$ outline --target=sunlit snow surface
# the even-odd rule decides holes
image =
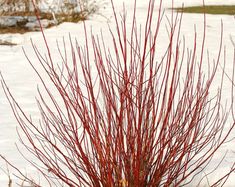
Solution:
[[[0,70],[16,99],[26,112],[31,115],[35,119],[39,117],[35,98],[37,95],[37,86],[42,87],[39,80],[36,76],[26,59],[21,48],[23,47],[35,65],[39,67],[38,63],[33,52],[30,39],[34,42],[42,53],[47,53],[44,45],[41,33],[36,33],[31,33],[11,35],[10,34],[0,35],[0,38],[7,39],[20,45],[11,47],[5,46],[0,46]],[[36,180],[40,180],[34,170],[22,157],[18,152],[15,143],[19,142],[16,130],[17,123],[10,108],[2,89],[0,89],[0,152],[24,172],[27,176],[32,177]],[[207,36],[206,47],[210,53],[210,59],[216,58],[219,44],[221,27],[221,19],[223,22],[224,33],[223,41],[226,46],[226,71],[230,74],[233,60],[233,47],[231,39],[235,39],[235,21],[234,16],[211,15],[207,15],[206,20]],[[56,40],[62,42],[63,36],[68,44],[69,33],[74,40],[75,37],[80,44],[84,44],[83,25],[80,23],[76,24],[70,23],[64,23],[58,26],[45,31],[48,42],[55,59],[59,60],[56,45]],[[102,7],[99,15],[95,15],[86,21],[88,29],[92,28],[93,34],[99,34],[102,28],[103,33],[107,33],[107,23],[112,26],[114,22],[110,3],[106,0],[106,3],[101,3]],[[194,25],[196,25],[199,37],[199,42],[203,31],[203,16],[198,14],[186,14],[183,16],[182,29],[182,33],[185,37],[188,48],[192,48],[192,40],[194,33]],[[235,152],[234,141],[222,147],[219,152],[215,155],[212,165],[217,163],[227,151],[227,156],[223,162],[210,178],[215,179],[229,169],[229,164],[235,161]],[[137,0],[137,19],[140,24],[144,22],[148,4],[148,0]],[[198,5],[203,3],[199,0],[176,0],[173,6],[190,5]],[[165,24],[163,23],[158,41],[160,45],[159,49],[160,53],[166,37]],[[231,84],[225,80],[225,84],[223,90],[223,95],[224,101],[230,98]],[[206,0],[205,4],[235,4],[235,0],[228,0],[224,1],[218,0]],[[0,187],[8,186],[8,176],[0,169]],[[133,10],[133,0],[126,0],[125,4],[127,13],[129,16]],[[121,0],[115,0],[114,2],[117,12],[121,11],[123,4]],[[235,175],[232,174],[225,186],[235,186]],[[171,7],[171,0],[164,0],[163,7],[167,8]],[[220,83],[215,81],[212,87],[212,91],[216,91]],[[6,164],[0,160],[0,167],[6,172]],[[104,37],[107,46],[110,40],[108,35]],[[165,15],[171,15],[168,9]],[[158,0],[155,5],[158,6]],[[235,136],[235,132],[232,134]]]

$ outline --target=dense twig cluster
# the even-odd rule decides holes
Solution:
[[[48,58],[44,58],[34,45],[35,54],[59,94],[59,99],[52,92],[45,79],[35,67],[33,62],[28,59],[33,68],[41,80],[49,99],[48,102],[39,90],[40,97],[37,101],[41,115],[41,120],[39,124],[32,121],[18,104],[3,80],[3,88],[21,128],[27,139],[22,138],[22,144],[42,163],[46,170],[41,168],[30,161],[44,176],[50,184],[52,176],[60,182],[70,186],[105,186],[109,187],[120,186],[136,187],[159,186],[181,186],[191,183],[194,177],[206,167],[218,149],[224,144],[234,127],[234,123],[226,125],[226,120],[231,108],[228,108],[228,112],[222,110],[221,93],[225,73],[221,77],[221,87],[215,95],[210,95],[210,89],[220,62],[220,55],[222,48],[222,31],[221,35],[221,43],[217,58],[209,70],[203,71],[205,37],[205,27],[202,43],[199,48],[197,42],[197,33],[195,33],[194,47],[191,51],[186,49],[180,34],[182,15],[173,13],[169,21],[169,37],[168,44],[163,57],[159,58],[156,51],[157,41],[163,15],[160,6],[157,18],[153,16],[155,10],[154,0],[150,0],[144,28],[141,32],[136,19],[136,7],[134,8],[132,24],[130,32],[127,31],[126,16],[124,12],[120,22],[112,2],[116,26],[116,30],[109,29],[112,40],[111,46],[106,46],[101,33],[100,37],[88,36],[84,22],[84,29],[86,42],[84,48],[71,41],[71,62],[65,48],[65,55],[60,51],[62,64],[56,65],[53,61],[48,45],[44,36],[48,52]],[[233,169],[215,182],[214,186],[223,184]],[[201,50],[199,58],[195,56]],[[153,22],[158,24],[153,26]]]

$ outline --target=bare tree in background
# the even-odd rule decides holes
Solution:
[[[94,0],[55,0],[49,3],[47,0],[0,0],[0,7],[1,5],[0,13],[3,14],[10,14],[12,15],[17,13],[18,12],[26,12],[24,13],[33,12],[34,8],[33,1],[36,6],[37,6],[42,2],[48,5],[48,12],[52,12],[56,13],[60,12],[68,14],[72,12],[72,13],[81,11],[86,12],[95,12],[98,8],[97,2]],[[39,9],[41,12],[40,8]]]
[[[23,8],[23,11],[28,12],[33,10],[33,4],[31,0],[1,0],[0,3],[1,6],[5,5],[8,9],[9,10],[13,10]],[[43,0],[35,0],[33,1],[37,4]]]

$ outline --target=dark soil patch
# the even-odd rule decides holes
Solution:
[[[23,34],[30,31],[31,30],[21,27],[6,27],[4,28],[0,28],[0,34],[4,34],[11,33],[13,34],[18,33]]]
[[[202,13],[211,14],[220,14],[231,15],[235,15],[235,5],[208,5],[204,6],[195,6],[175,8],[174,9],[179,12],[190,13],[199,13],[204,14]]]

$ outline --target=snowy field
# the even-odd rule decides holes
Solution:
[[[35,96],[37,96],[37,86],[41,84],[27,61],[23,53],[22,46],[33,61],[35,61],[35,67],[37,62],[31,44],[30,39],[32,39],[42,53],[46,53],[45,47],[40,32],[22,34],[8,34],[0,35],[0,39],[7,39],[19,44],[12,47],[6,46],[0,46],[0,70],[14,95],[26,112],[31,115],[36,120],[38,116],[37,106],[35,102]],[[18,152],[15,144],[18,140],[16,129],[17,123],[10,108],[9,104],[6,99],[2,89],[0,89],[0,153],[2,154],[22,170],[28,177],[34,177],[36,181],[40,180],[34,170],[22,157]],[[230,74],[233,60],[233,47],[231,37],[235,42],[235,21],[234,16],[218,15],[206,15],[207,42],[206,47],[210,53],[210,59],[216,58],[220,37],[220,30],[221,20],[223,21],[224,31],[223,44],[226,45],[226,71]],[[70,34],[72,38],[76,38],[79,43],[83,44],[84,40],[83,35],[83,25],[80,23],[76,24],[72,23],[64,23],[60,25],[46,30],[45,33],[53,54],[58,54],[56,47],[56,40],[61,41],[64,36],[68,43],[68,35]],[[113,21],[111,6],[107,1],[104,5],[105,8],[101,8],[100,15],[94,15],[87,21],[87,28],[92,28],[94,34],[99,34],[100,30],[106,31],[108,29],[107,24],[108,22],[112,27]],[[186,14],[183,16],[182,29],[182,34],[184,34],[188,47],[192,49],[192,42],[194,26],[195,24],[198,32],[199,38],[203,31],[202,27],[203,23],[203,16],[198,14]],[[235,149],[234,142],[230,142],[223,146],[215,156],[212,165],[217,163],[227,151],[227,155],[223,162],[214,173],[212,179],[215,179],[229,169],[229,163],[235,162]],[[148,4],[148,0],[137,0],[138,22],[143,23],[146,13]],[[202,4],[202,0],[175,0],[174,6],[189,5],[198,5]],[[205,0],[205,4],[235,4],[235,0],[228,0],[224,1],[218,0]],[[3,187],[7,186],[8,178],[6,174],[0,169],[0,186]],[[228,80],[223,89],[226,94],[223,96],[225,100],[230,98],[230,88],[231,86]],[[127,12],[131,15],[133,4],[133,0],[125,0]],[[235,174],[232,174],[225,186],[235,186]],[[114,0],[116,10],[121,12],[122,6],[122,0]],[[164,45],[164,39],[166,32],[164,32],[165,26],[163,26],[159,43]],[[164,0],[163,7],[167,8],[171,7],[171,0]],[[211,91],[216,90],[220,83],[218,80],[218,86],[215,81]],[[6,169],[6,164],[0,160],[0,168]],[[110,40],[107,35],[105,38],[107,45]],[[235,128],[232,136],[235,137]],[[170,14],[168,9],[166,15]]]

